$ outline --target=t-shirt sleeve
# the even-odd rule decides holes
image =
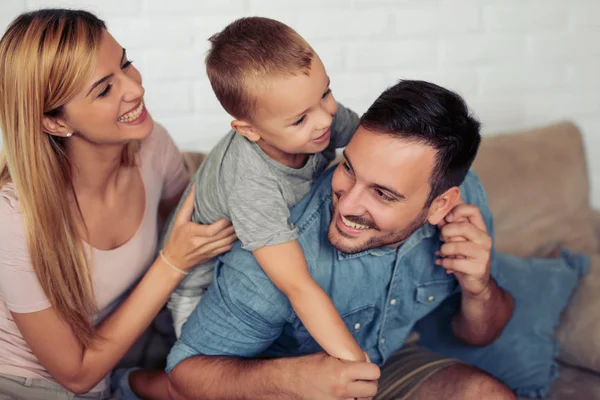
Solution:
[[[158,152],[157,163],[158,169],[162,172],[163,180],[163,186],[161,199],[168,199],[182,192],[189,181],[189,176],[184,164],[183,157],[167,130],[159,124],[155,123],[155,127],[156,145],[155,151]]]
[[[291,304],[266,276],[252,255],[238,247],[236,247],[216,264],[214,281],[183,327],[180,338],[171,350],[167,360],[167,372],[171,371],[177,364],[186,359],[197,355],[216,356],[227,356],[251,358],[259,355],[271,346],[281,334],[292,313]]]
[[[228,210],[237,235],[246,250],[253,251],[267,245],[274,245],[296,240],[298,236],[296,227],[289,220],[290,212],[278,182],[273,178],[266,178],[262,179],[249,179],[241,183],[233,190],[228,199]]]
[[[24,225],[22,215],[11,207],[6,199],[0,193],[0,295],[5,302],[9,310],[20,313],[29,313],[48,309],[51,305],[45,294],[33,269],[31,262],[25,235]]]
[[[357,114],[353,111],[339,103],[338,104],[338,110],[332,123],[332,141],[336,149],[337,148],[341,148],[347,146],[358,126],[359,118]]]

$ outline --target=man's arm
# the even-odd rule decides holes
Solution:
[[[514,308],[514,298],[507,292],[498,286],[492,278],[484,293],[474,296],[464,293],[462,295],[460,312],[453,317],[452,324],[453,333],[461,340],[467,344],[483,346],[491,343],[498,338],[512,315]]]
[[[169,394],[173,400],[198,399],[225,399],[229,400],[244,399],[325,399],[370,398],[376,394],[380,371],[376,365],[365,362],[347,362],[338,360],[323,353],[295,358],[252,360],[220,356],[197,356],[184,360],[173,369],[169,376]]]
[[[459,204],[445,218],[446,223],[441,228],[441,238],[446,242],[441,248],[439,254],[442,258],[435,262],[454,273],[462,289],[461,306],[459,311],[454,317],[452,323],[453,332],[460,339],[466,343],[474,345],[486,345],[494,341],[500,334],[510,319],[514,308],[514,301],[511,295],[497,285],[491,274],[492,250],[493,252],[492,239],[488,232],[479,208],[475,205]]]

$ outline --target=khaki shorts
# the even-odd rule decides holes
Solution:
[[[408,344],[390,357],[381,369],[381,377],[379,381],[379,386],[378,393],[375,399],[380,400],[386,400],[390,399],[399,400],[405,400],[428,378],[445,368],[460,363],[456,360],[447,358],[439,354],[430,351],[415,344]]]
[[[12,375],[0,374],[0,400],[70,400],[75,399],[98,400],[118,400],[117,396],[111,396],[110,390],[106,390],[101,392],[92,392],[85,394],[77,395],[67,390],[60,385],[44,379],[28,378],[13,376]]]

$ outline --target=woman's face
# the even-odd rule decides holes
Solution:
[[[149,136],[153,128],[153,121],[144,104],[144,90],[140,73],[127,58],[126,52],[106,30],[104,30],[100,46],[95,70],[83,90],[64,106],[64,122],[75,137],[97,144],[121,144]]]

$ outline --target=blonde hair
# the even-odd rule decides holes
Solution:
[[[22,14],[13,21],[0,41],[0,126],[3,137],[3,146],[0,155],[0,189],[12,181],[18,195],[31,262],[42,288],[55,311],[69,325],[84,347],[90,344],[95,332],[91,317],[97,309],[92,286],[90,270],[91,260],[87,259],[82,238],[76,226],[75,215],[81,216],[79,205],[74,211],[67,199],[74,198],[71,176],[71,165],[64,150],[64,139],[43,132],[42,116],[59,117],[64,116],[64,105],[80,92],[93,73],[103,31],[106,27],[103,21],[86,11],[57,9],[45,9]],[[128,144],[123,151],[122,162],[128,166],[135,162],[135,144]]]
[[[221,31],[210,38],[211,46],[206,58],[207,74],[215,95],[223,107],[229,114],[238,119],[251,119],[256,111],[256,100],[251,90],[253,86],[273,76],[296,75],[299,71],[308,75],[315,53],[308,43],[292,28],[276,20],[260,17],[245,17],[234,21]]]

